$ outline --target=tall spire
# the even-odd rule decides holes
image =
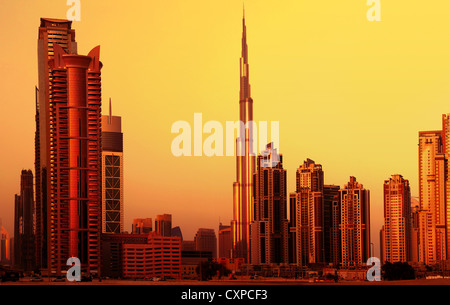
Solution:
[[[253,190],[253,174],[255,171],[255,156],[253,150],[253,133],[247,129],[241,132],[236,141],[236,181],[233,185],[233,195],[234,217],[232,223],[233,246],[232,255],[233,258],[244,258],[246,262],[249,262],[250,256],[250,250],[249,246],[250,238],[250,224],[253,220],[253,202],[252,198]],[[240,59],[240,87],[239,110],[240,122],[247,123],[253,121],[253,101],[251,97],[251,93],[249,79],[249,72],[247,38],[245,19],[245,8],[244,10],[243,20],[242,45],[242,53]]]
[[[244,58],[244,62],[247,63],[248,63],[248,54],[247,37],[246,31],[245,16],[245,12],[244,10],[243,22],[243,26],[242,43],[242,58]]]
[[[247,33],[246,31],[245,16],[245,9],[244,7],[243,25],[242,42],[242,46],[240,62],[240,75],[241,79],[240,92],[240,100],[244,100],[251,97],[250,96],[249,71],[248,58]]]

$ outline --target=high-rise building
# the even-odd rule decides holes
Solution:
[[[178,226],[174,227],[173,227],[171,231],[171,236],[174,237],[180,237],[181,242],[183,242],[183,235],[180,227]]]
[[[253,174],[255,171],[255,156],[256,152],[252,151],[253,147],[253,133],[250,128],[245,128],[245,132],[242,127],[239,132],[240,133],[236,140],[236,181],[233,185],[233,219],[231,223],[232,231],[232,241],[233,245],[232,254],[232,258],[244,258],[247,263],[249,258],[250,227],[250,223],[253,219],[253,204],[252,200],[253,186]],[[251,89],[249,81],[249,73],[248,52],[246,26],[244,15],[243,22],[242,47],[242,52],[240,60],[240,95],[239,106],[240,122],[248,126],[253,120],[253,100],[251,97]]]
[[[36,243],[37,249],[36,253],[37,265],[42,268],[47,268],[49,257],[48,253],[51,248],[48,239],[50,235],[51,205],[51,193],[50,188],[51,184],[50,161],[50,147],[51,143],[50,130],[51,108],[50,95],[52,75],[49,65],[50,60],[54,58],[54,43],[58,43],[68,54],[77,54],[77,44],[75,40],[75,32],[71,27],[72,21],[64,20],[42,18],[39,29],[38,46],[38,67],[39,79],[38,88],[36,88],[36,114],[35,118],[36,122],[35,145],[35,168],[36,224]]]
[[[14,255],[14,245],[15,245],[14,241],[14,237],[10,237],[10,265],[15,266]]]
[[[324,207],[323,209],[324,213],[323,219],[324,229],[324,258],[325,262],[330,263],[337,265],[341,260],[340,251],[341,253],[340,238],[340,206],[339,193],[340,187],[336,185],[324,185],[323,189]]]
[[[382,229],[381,227],[379,234],[380,246],[380,257],[379,257],[382,264],[383,264],[386,262],[385,251],[385,227],[386,226],[382,225]]]
[[[297,264],[297,226],[296,228],[297,221],[296,217],[297,211],[297,204],[298,198],[296,193],[289,193],[289,225],[288,248],[289,264]]]
[[[157,215],[155,221],[155,232],[159,233],[162,236],[169,237],[171,236],[172,228],[172,215],[170,214],[164,214],[162,215]]]
[[[16,236],[16,241],[13,246],[15,251],[15,256],[11,257],[13,265],[19,268],[21,268],[22,260],[22,253],[23,252],[19,251],[20,245],[20,230],[23,229],[22,207],[21,198],[20,194],[15,194],[14,203],[14,236]]]
[[[414,262],[419,262],[419,215],[420,207],[419,201],[417,197],[412,197],[411,200],[411,261]]]
[[[283,156],[278,154],[277,149],[272,147],[272,144],[268,144],[266,150],[262,151],[257,160],[257,171],[254,175],[254,221],[251,222],[251,244],[250,263],[254,265],[267,264],[280,264],[289,262],[288,249],[288,237],[287,200],[286,196],[287,190],[287,182],[286,171],[283,167]]]
[[[123,164],[124,160],[123,155],[123,135],[121,129],[121,116],[112,116],[112,108],[110,99],[109,108],[109,115],[102,115],[102,233],[119,233],[124,231],[124,175]]]
[[[291,227],[291,238],[295,238],[295,242],[291,242],[294,246],[296,250],[294,261],[298,266],[305,266],[312,263],[320,263],[324,262],[324,226],[323,222],[324,204],[324,176],[321,164],[316,164],[313,160],[307,159],[298,169],[296,175],[296,184],[297,188],[296,192],[290,194],[291,216],[295,218],[295,223],[290,223],[295,226],[294,231]]]
[[[5,228],[1,225],[0,226],[0,264],[6,264],[4,265],[10,264],[10,259],[11,261],[10,254],[10,238],[9,234]]]
[[[450,179],[449,175],[450,167],[450,114],[442,114],[442,130],[430,131],[419,131],[419,207],[414,215],[417,219],[418,226],[413,229],[413,232],[418,232],[418,261],[428,265],[431,265],[447,259],[450,251],[450,208]],[[417,245],[414,243],[413,248]]]
[[[446,171],[446,158],[444,141],[446,136],[444,131],[424,131],[419,133],[419,195],[420,209],[418,214],[419,220],[419,261],[428,264],[433,264],[440,260],[446,259],[446,188],[448,177]]]
[[[442,145],[444,149],[444,153],[446,162],[445,175],[445,210],[444,214],[445,224],[444,223],[446,230],[444,236],[445,236],[444,245],[443,247],[439,246],[437,250],[439,252],[439,248],[443,248],[446,250],[441,252],[442,254],[436,259],[447,260],[450,256],[450,193],[450,135],[450,114],[442,114],[442,129],[443,141]],[[439,234],[437,237],[439,241],[438,244],[440,244],[440,240],[442,239],[442,235],[439,229]],[[442,211],[438,210],[436,213],[440,220]]]
[[[324,184],[324,173],[320,164],[316,164],[313,160],[308,159],[297,169],[296,178],[296,184],[297,190],[306,187],[312,192],[322,192]]]
[[[50,19],[42,18],[39,30],[38,52],[39,96],[36,106],[36,205],[36,241],[38,266],[49,273],[60,275],[62,271],[67,269],[66,263],[68,258],[75,257],[80,258],[82,271],[90,273],[98,273],[100,261],[101,201],[101,72],[102,65],[99,59],[100,48],[96,47],[86,56],[76,55],[75,31],[71,29],[71,22],[66,20]]]
[[[411,198],[409,182],[400,175],[393,175],[389,180],[385,180],[383,188],[384,190],[384,225],[382,234],[382,238],[384,242],[382,245],[383,249],[383,263],[386,261],[391,263],[398,262],[407,262],[411,260]]]
[[[221,258],[231,258],[232,243],[231,234],[231,226],[222,225],[222,223],[220,223],[219,228],[218,235],[219,243],[218,241],[219,247],[219,252],[218,257]]]
[[[152,231],[152,218],[147,218],[143,219],[134,219],[132,225],[132,234],[144,234],[148,233]]]
[[[36,265],[35,256],[36,249],[34,243],[35,239],[34,228],[34,201],[33,174],[31,170],[22,170],[21,174],[20,193],[21,194],[15,195],[15,210],[14,233],[14,265],[25,271],[30,271],[34,270]]]
[[[212,253],[212,258],[217,258],[217,240],[216,235],[214,229],[200,228],[197,232],[194,238],[195,248],[196,251],[204,252],[207,251]]]
[[[340,197],[341,219],[340,223],[341,241],[341,265],[344,267],[356,267],[365,265],[370,255],[370,194],[369,190],[364,189],[363,185],[357,182],[355,177],[350,177],[350,181],[340,191]]]

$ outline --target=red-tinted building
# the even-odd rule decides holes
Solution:
[[[213,261],[223,265],[225,266],[225,268],[231,271],[240,271],[241,266],[244,264],[245,264],[245,260],[242,258],[235,258],[237,259],[221,257],[219,258],[215,258]]]
[[[90,273],[99,273],[100,261],[101,201],[101,73],[102,64],[99,60],[100,47],[96,47],[86,56],[76,55],[76,44],[70,20],[42,19],[39,34],[39,97],[36,107],[37,130],[36,135],[36,226],[38,258],[38,266],[45,272],[59,275],[68,268],[66,264],[69,257],[76,257],[80,259],[83,271]]]
[[[155,232],[159,233],[162,236],[170,237],[171,236],[172,228],[172,215],[170,214],[164,214],[162,215],[157,215],[155,221]]]
[[[150,232],[147,236],[147,243],[125,243],[122,245],[123,269],[123,276],[126,278],[145,278],[149,279],[155,277],[161,278],[166,277],[180,279],[181,273],[181,241],[180,237],[168,237],[162,236],[155,232]]]
[[[102,244],[101,248],[102,258],[102,266],[101,273],[102,277],[119,278],[123,278],[123,257],[122,248],[123,244],[147,244],[147,234],[139,234],[117,233],[101,233],[101,240]]]
[[[52,245],[49,241],[51,229],[51,213],[50,209],[51,205],[51,193],[49,188],[51,184],[50,163],[50,120],[51,116],[50,107],[51,72],[49,66],[49,61],[53,58],[54,54],[53,45],[57,42],[68,53],[77,53],[77,44],[75,40],[75,32],[71,27],[71,21],[65,20],[42,18],[39,29],[38,42],[38,85],[36,88],[36,114],[35,118],[36,122],[35,145],[35,185],[36,227],[36,260],[37,266],[43,270],[47,269],[50,259],[49,253]]]
[[[218,243],[219,247],[218,252],[218,257],[230,258],[231,257],[232,245],[231,230],[231,226],[222,225],[222,223],[221,222],[219,226],[218,239]]]
[[[240,136],[236,140],[236,180],[233,184],[233,219],[231,222],[232,250],[231,254],[233,258],[244,258],[246,262],[249,262],[250,254],[250,224],[254,217],[253,212],[253,204],[252,197],[254,185],[253,184],[253,175],[256,169],[256,160],[255,151],[251,151],[254,147],[248,143],[253,143],[253,134],[249,128],[239,131]],[[251,96],[251,87],[249,79],[249,64],[246,26],[244,17],[243,22],[242,45],[242,51],[240,61],[240,87],[239,110],[240,120],[244,125],[253,121],[253,100]]]
[[[214,229],[200,228],[197,232],[194,238],[195,248],[196,251],[208,251],[212,253],[212,258],[216,258],[217,256],[217,238]]]
[[[35,242],[35,238],[33,225],[34,211],[34,207],[33,174],[31,170],[22,170],[20,178],[20,194],[15,194],[15,209],[14,232],[14,260],[12,256],[11,258],[14,262],[14,266],[24,271],[33,271],[35,268],[35,254],[36,250],[34,242]]]
[[[384,242],[380,242],[382,251],[381,260],[382,264],[387,261],[392,263],[399,262],[406,262],[411,261],[411,195],[409,181],[403,178],[403,175],[393,175],[389,180],[385,180],[383,185],[384,197],[384,224],[381,237]]]
[[[339,190],[340,194],[340,204],[341,218],[340,225],[341,247],[341,264],[344,268],[364,266],[371,254],[370,245],[370,191],[366,189],[357,181],[355,177],[351,176],[349,181],[343,188]]]

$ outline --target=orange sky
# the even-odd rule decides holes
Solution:
[[[399,173],[410,180],[413,196],[417,196],[418,157],[417,153],[418,131],[441,129],[441,114],[450,112],[450,2],[444,0],[431,2],[399,0],[395,1],[381,0],[381,22],[370,22],[365,18],[368,7],[365,0],[345,1],[249,0],[245,2],[248,36],[250,71],[255,120],[280,121],[280,145],[288,175],[288,192],[295,191],[295,169],[308,157],[323,165],[326,183],[343,186],[351,175],[371,191],[372,241],[378,246],[378,234],[382,224],[382,184],[390,175]],[[172,213],[174,226],[181,226],[185,239],[192,239],[198,227],[218,228],[219,219],[227,224],[232,218],[232,184],[235,179],[235,157],[174,157],[171,153],[171,126],[175,121],[184,120],[193,123],[194,112],[202,112],[204,122],[214,120],[224,123],[238,118],[240,40],[242,29],[242,1],[175,0],[129,1],[81,0],[81,21],[74,23],[79,54],[86,54],[97,45],[101,45],[103,102],[113,99],[113,114],[123,116],[125,171],[125,228],[130,231],[132,218],[154,217],[158,214]],[[19,192],[20,170],[34,167],[34,87],[37,82],[37,36],[40,17],[65,18],[68,7],[65,0],[0,0],[0,181],[0,215],[7,230],[13,235],[14,194]]]

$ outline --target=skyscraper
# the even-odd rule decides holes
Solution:
[[[419,198],[420,206],[418,215],[419,219],[419,261],[428,264],[433,264],[440,260],[446,259],[446,186],[448,178],[446,171],[446,158],[444,141],[446,132],[442,131],[427,131],[419,132]]]
[[[356,267],[365,264],[370,256],[370,194],[369,190],[364,189],[363,185],[357,182],[355,177],[350,177],[350,181],[340,191],[341,219],[340,223],[341,241],[341,263],[343,267]]]
[[[244,258],[247,263],[249,258],[250,223],[253,219],[253,204],[252,200],[253,184],[253,174],[255,170],[255,153],[257,152],[252,151],[253,145],[253,133],[251,129],[246,127],[244,131],[241,127],[240,133],[236,141],[236,181],[233,185],[233,210],[234,216],[231,223],[232,231],[232,241],[233,245],[232,254],[232,258]],[[242,47],[242,52],[240,60],[240,97],[239,104],[240,122],[247,126],[246,124],[253,121],[253,100],[251,97],[251,90],[249,80],[249,73],[248,52],[246,26],[244,15],[243,22]]]
[[[280,264],[289,262],[288,249],[288,230],[287,207],[287,182],[286,171],[283,167],[283,156],[278,154],[277,149],[272,147],[272,144],[268,144],[266,150],[262,151],[257,160],[257,170],[254,176],[254,201],[255,205],[254,214],[254,221],[251,222],[251,244],[250,263],[254,265],[267,264]]]
[[[171,237],[172,227],[172,215],[170,214],[164,214],[162,215],[157,215],[155,221],[155,232],[159,233],[161,236],[170,237]]]
[[[66,20],[42,19],[39,31],[38,53],[39,71],[39,99],[36,107],[39,135],[36,131],[36,178],[36,205],[38,266],[58,275],[67,268],[66,263],[68,258],[75,257],[80,258],[82,270],[89,273],[99,273],[100,257],[101,208],[101,71],[102,65],[99,59],[100,48],[96,47],[86,56],[76,55],[75,33],[71,28],[71,22]]]
[[[0,264],[10,264],[10,259],[11,261],[10,254],[10,237],[8,232],[0,223]]]
[[[218,237],[218,242],[219,248],[218,257],[221,258],[231,258],[232,243],[231,234],[231,227],[229,226],[222,225],[222,223],[221,222],[219,226]]]
[[[423,263],[428,265],[437,263],[443,260],[447,260],[450,250],[450,204],[450,179],[449,175],[450,145],[450,114],[442,114],[442,130],[430,131],[419,131],[419,206],[414,215],[415,226],[413,231],[418,233],[418,260]],[[416,246],[414,242],[413,250]]]
[[[153,227],[151,218],[147,218],[143,219],[134,219],[132,225],[132,234],[145,234],[151,232]]]
[[[296,184],[297,188],[296,192],[290,194],[290,199],[291,209],[296,221],[294,234],[290,237],[296,239],[295,243],[296,253],[295,261],[297,265],[304,266],[311,263],[322,263],[324,260],[324,227],[323,223],[324,201],[324,173],[320,164],[316,164],[313,160],[307,159],[298,169],[296,175]]]
[[[199,228],[194,238],[195,249],[196,251],[200,251],[202,252],[207,251],[212,253],[212,258],[217,258],[217,240],[216,235],[214,229]]]
[[[444,235],[445,239],[443,248],[445,249],[445,255],[442,255],[442,260],[447,260],[450,255],[450,207],[450,161],[449,163],[450,157],[450,114],[442,114],[443,143],[444,153],[446,162],[445,179],[446,183],[445,184],[445,202],[446,202],[445,206],[446,208],[444,214],[446,231]],[[441,211],[438,212],[440,215]]]
[[[75,32],[71,27],[72,22],[67,20],[42,18],[39,29],[38,46],[38,69],[39,79],[38,88],[36,88],[36,110],[35,157],[35,179],[36,213],[36,245],[37,249],[36,253],[37,265],[42,268],[47,268],[50,256],[49,253],[51,246],[48,240],[51,233],[51,192],[50,187],[52,182],[51,165],[50,159],[51,153],[50,147],[52,143],[51,138],[50,121],[52,117],[50,97],[52,74],[49,65],[50,60],[54,58],[54,43],[58,43],[68,54],[76,54],[77,50],[77,44],[75,40]]]
[[[384,241],[383,248],[383,263],[386,261],[391,263],[398,262],[407,262],[411,260],[411,198],[409,182],[400,175],[393,175],[390,179],[385,181],[383,186],[384,192],[384,226],[382,234],[382,237]]]
[[[420,209],[419,200],[416,198],[412,197],[411,200],[411,261],[414,262],[418,262],[419,260],[419,213]]]
[[[323,189],[324,199],[323,218],[324,230],[324,261],[336,265],[340,262],[341,258],[340,229],[340,206],[339,193],[340,187],[336,185],[324,185]]]
[[[171,237],[180,237],[181,242],[183,242],[183,236],[181,228],[178,226],[174,227],[173,227],[171,231]]]
[[[112,108],[110,99],[109,108],[109,115],[102,115],[102,205],[102,233],[121,233],[124,229],[124,192],[123,147],[123,135],[121,131],[121,116],[112,116]]]
[[[20,194],[15,196],[14,246],[14,261],[15,265],[25,271],[31,271],[35,269],[36,262],[36,258],[35,254],[36,250],[34,240],[35,242],[34,225],[34,201],[33,174],[31,170],[22,170],[21,175]]]

